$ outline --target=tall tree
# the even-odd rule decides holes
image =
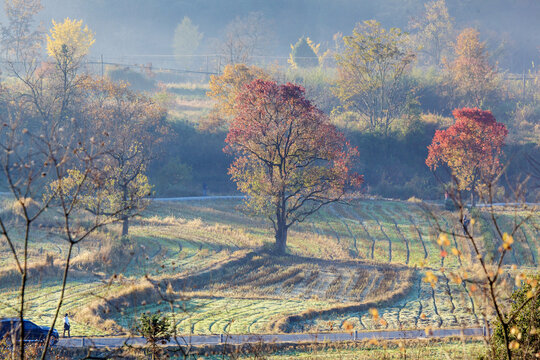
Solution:
[[[204,36],[204,34],[199,31],[199,27],[193,24],[190,18],[186,16],[177,26],[174,33],[173,44],[174,54],[178,57],[177,60],[181,65],[187,66],[193,63],[193,56],[199,47],[200,43]]]
[[[252,12],[247,15],[242,17],[237,17],[227,25],[224,31],[224,36],[218,47],[219,51],[224,55],[228,64],[250,63],[254,55],[264,55],[263,52],[273,45],[274,39],[274,33],[269,24],[262,13],[258,12]]]
[[[456,90],[462,105],[469,106],[482,107],[487,99],[496,89],[497,84],[496,79],[497,74],[495,69],[489,62],[489,56],[484,42],[480,41],[478,31],[471,28],[467,28],[461,32],[457,38],[455,46],[455,60],[447,65],[447,70],[450,76],[451,81]]]
[[[246,85],[257,79],[269,80],[270,76],[267,72],[260,68],[255,66],[250,66],[243,64],[229,64],[225,66],[222,75],[211,75],[209,85],[210,90],[206,95],[214,101],[214,105],[209,115],[205,118],[201,119],[199,126],[200,130],[212,130],[227,129],[230,121],[236,114],[236,98]]]
[[[336,59],[338,66],[338,78],[335,93],[345,107],[355,110],[367,119],[369,129],[373,131],[380,131],[387,135],[393,122],[405,109],[410,90],[403,87],[404,76],[415,56],[406,49],[407,35],[397,28],[385,29],[377,21],[369,20],[356,26],[351,36],[344,36],[344,52],[337,55]]]
[[[237,98],[237,115],[232,121],[226,141],[226,151],[234,154],[236,158],[229,170],[232,179],[237,183],[238,189],[247,195],[246,206],[254,212],[264,214],[272,222],[275,233],[275,253],[285,254],[288,229],[294,224],[302,221],[325,205],[342,199],[347,190],[359,185],[362,181],[362,176],[348,172],[352,160],[357,154],[357,150],[349,145],[342,134],[330,123],[328,118],[304,97],[304,89],[293,84],[279,85],[273,81],[253,80]]]
[[[453,114],[456,120],[454,124],[445,130],[437,130],[431,143],[428,147],[428,156],[425,162],[432,170],[436,170],[441,164],[445,165],[450,169],[457,186],[457,190],[471,190],[473,207],[476,203],[476,194],[480,187],[486,184],[493,183],[501,168],[500,158],[502,154],[502,147],[508,132],[504,124],[498,123],[490,111],[485,111],[475,108],[463,108],[454,110]]]
[[[413,19],[410,24],[410,28],[415,32],[413,38],[414,44],[420,47],[419,52],[428,58],[427,63],[437,66],[441,65],[442,59],[446,52],[449,50],[452,39],[453,25],[453,18],[450,17],[445,0],[434,0],[424,4],[425,10],[419,17]]]

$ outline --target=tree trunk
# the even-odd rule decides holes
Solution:
[[[275,238],[274,253],[277,255],[284,255],[286,252],[287,230],[288,230],[287,221],[286,211],[287,207],[284,188],[279,194],[279,201],[276,207],[275,230]],[[283,177],[283,174],[280,175]],[[280,172],[282,171],[280,168]]]
[[[127,215],[124,215],[122,218],[122,237],[124,237],[128,235],[129,225],[129,219]]]
[[[475,185],[476,181],[474,181],[472,185],[471,194],[471,203],[473,208],[476,207],[476,196],[475,191],[476,193],[476,187]]]
[[[285,225],[283,221],[278,221],[278,228],[275,235],[276,242],[275,245],[275,253],[279,255],[284,255],[286,252],[287,231],[287,227]]]
[[[122,216],[122,237],[126,237],[128,235],[129,227],[129,219],[128,215],[125,213]],[[123,195],[122,193],[123,202],[122,206],[126,207],[127,201],[127,185],[122,187]],[[124,209],[124,213],[127,210],[125,209]]]

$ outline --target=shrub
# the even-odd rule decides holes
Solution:
[[[510,314],[513,314],[517,311],[519,312],[515,319],[510,325],[509,343],[512,350],[512,357],[516,359],[535,359],[540,348],[540,335],[538,332],[540,328],[540,299],[536,290],[540,276],[530,279],[521,287],[513,292],[512,297],[512,304]],[[490,341],[493,353],[495,359],[507,359],[502,325],[499,322],[495,322],[494,331]],[[517,310],[524,306],[520,311]]]
[[[144,314],[138,319],[136,327],[137,332],[146,339],[152,353],[152,359],[156,358],[159,351],[158,344],[164,344],[170,340],[172,333],[172,327],[168,318],[160,313],[156,313],[150,315]]]
[[[511,139],[516,142],[525,141],[536,142],[536,143],[540,142],[540,104],[535,103],[531,104],[517,104],[513,116],[513,120],[510,124],[514,126],[509,126]]]
[[[118,270],[126,267],[136,255],[136,246],[135,242],[126,237],[119,239],[110,234],[105,234],[105,238],[100,240],[100,246],[98,250],[90,251],[83,251],[73,258],[71,262],[71,268],[84,272],[90,271],[95,272],[100,272],[104,271],[108,273],[113,273]]]

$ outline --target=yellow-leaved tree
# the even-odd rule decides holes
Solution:
[[[79,63],[82,58],[88,54],[91,46],[95,42],[93,33],[89,30],[87,26],[83,26],[82,20],[73,20],[66,18],[63,22],[59,23],[52,21],[53,26],[50,30],[50,35],[47,35],[47,53],[56,60],[57,64],[63,67]]]
[[[224,69],[222,74],[218,76],[211,75],[209,84],[210,90],[207,94],[208,97],[215,101],[214,105],[209,115],[200,121],[199,128],[203,130],[215,131],[223,128],[227,129],[230,121],[235,117],[236,113],[235,105],[237,96],[241,93],[245,85],[251,83],[254,79],[270,80],[270,75],[264,70],[255,66],[250,66],[243,64],[228,64]]]

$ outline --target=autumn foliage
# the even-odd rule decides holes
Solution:
[[[455,60],[447,66],[452,82],[455,87],[457,92],[465,102],[465,105],[472,105],[477,107],[481,107],[489,96],[496,88],[496,72],[493,66],[489,62],[489,55],[486,49],[486,44],[479,39],[479,32],[471,27],[462,31],[456,39],[455,50]]]
[[[429,152],[425,163],[433,170],[437,169],[442,164],[448,166],[457,181],[459,190],[470,190],[474,192],[477,185],[483,184],[493,179],[501,168],[500,157],[502,153],[502,147],[508,132],[504,124],[498,123],[490,111],[485,111],[475,108],[464,108],[454,110],[453,114],[456,120],[452,126],[445,130],[437,130],[431,144],[428,148]]]
[[[412,90],[409,86],[404,86],[406,75],[415,57],[407,47],[407,35],[397,28],[386,29],[378,22],[374,20],[369,20],[362,23],[357,24],[352,35],[343,37],[344,49],[342,53],[336,55],[337,69],[338,74],[334,92],[346,109],[353,110],[361,114],[371,131],[380,131],[386,136],[388,135],[392,124],[404,112],[407,101],[407,96],[411,96]]]
[[[47,42],[46,46],[48,55],[55,59],[56,65],[65,71],[71,68],[77,67],[86,55],[88,55],[90,48],[95,41],[93,33],[89,30],[87,26],[83,26],[82,20],[71,20],[67,17],[62,23],[58,23],[53,20],[53,27],[50,31],[50,35],[47,35]]]
[[[208,97],[215,101],[215,103],[208,117],[203,119],[200,124],[200,129],[214,131],[223,128],[227,128],[230,121],[236,114],[236,109],[235,105],[237,97],[246,85],[256,79],[263,79],[267,80],[271,78],[264,70],[255,66],[249,66],[242,64],[228,64],[224,69],[222,74],[218,76],[211,75],[209,84],[210,90],[207,94]]]
[[[228,172],[237,184],[239,190],[249,196],[246,202],[249,209],[266,215],[272,222],[276,235],[276,252],[281,253],[285,251],[288,228],[296,222],[300,222],[326,204],[337,201],[343,197],[346,191],[359,185],[362,181],[362,177],[349,171],[351,161],[357,154],[357,150],[349,146],[344,137],[329,121],[327,117],[304,97],[304,88],[293,84],[279,85],[273,81],[253,80],[236,99],[237,116],[232,121],[226,141],[228,145],[225,150],[237,156]]]

